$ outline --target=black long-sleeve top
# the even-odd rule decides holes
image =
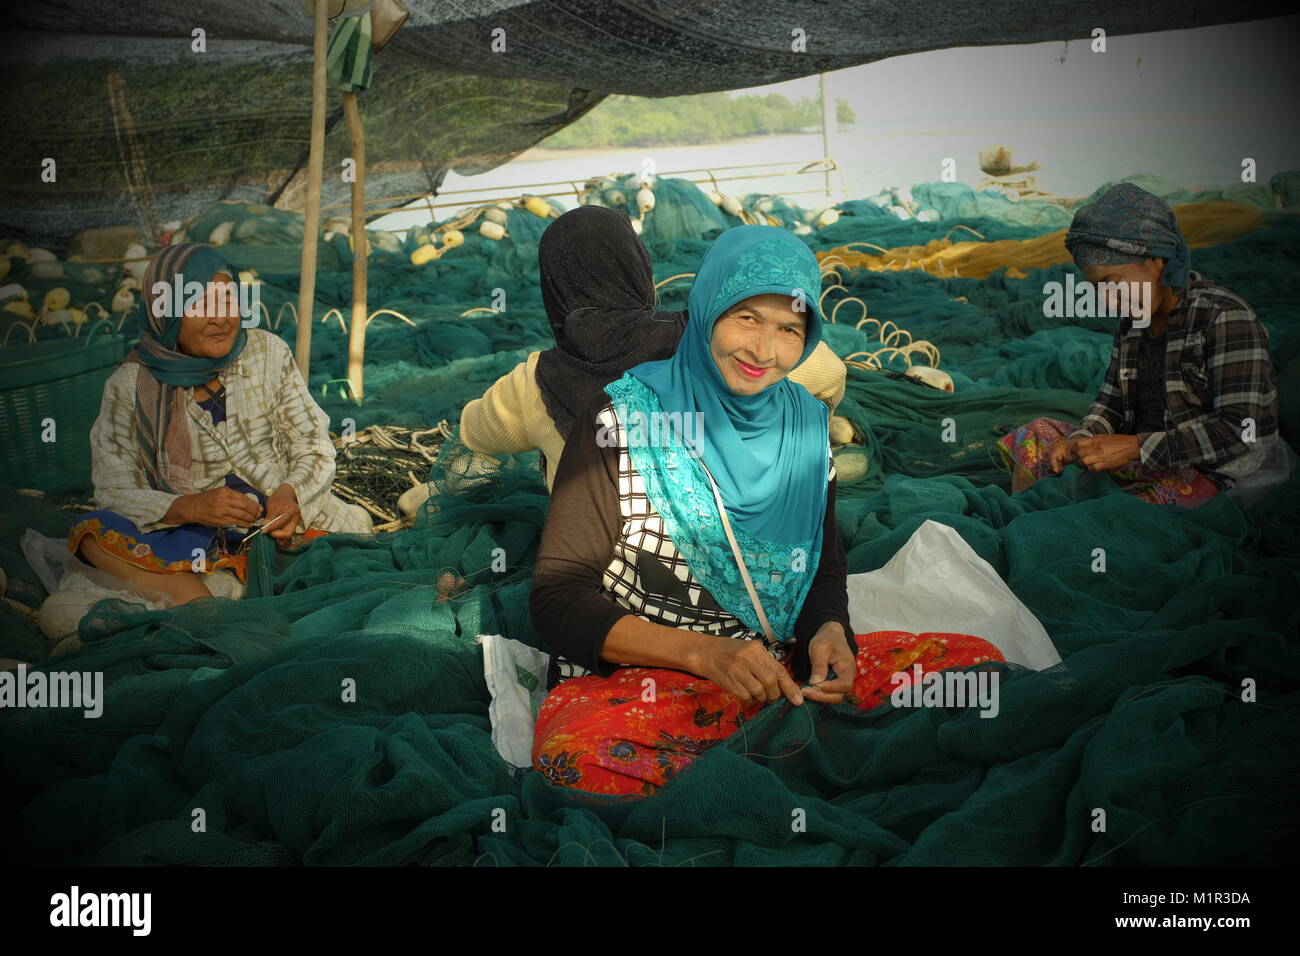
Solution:
[[[576,420],[558,465],[549,511],[534,570],[530,600],[532,626],[553,653],[548,688],[576,672],[570,665],[608,677],[620,665],[600,659],[604,641],[614,623],[630,612],[661,624],[725,636],[762,638],[722,608],[694,578],[682,557],[663,533],[624,446],[596,441],[600,425],[616,423],[608,396],[601,393]],[[809,676],[808,642],[822,624],[832,620],[842,623],[851,651],[856,652],[847,607],[847,562],[834,520],[836,478],[830,477],[819,564],[795,626],[793,673],[798,681]]]

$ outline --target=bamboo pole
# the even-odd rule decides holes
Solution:
[[[823,153],[824,157],[830,157],[832,154],[830,141],[836,120],[834,104],[829,101],[826,92],[826,77],[823,72],[819,77],[819,86],[822,122]],[[833,199],[831,176],[831,172],[828,167],[825,173],[825,191],[828,198]]]
[[[303,242],[300,270],[300,286],[296,344],[296,358],[299,369],[305,380],[309,377],[312,322],[320,211],[320,198],[323,168],[326,98],[327,0],[315,0],[312,118]]]
[[[115,72],[109,72],[108,77],[109,97],[113,112],[114,125],[123,162],[123,173],[129,193],[134,201],[143,231],[146,245],[151,248],[158,242],[161,232],[151,198],[151,190],[143,158],[135,133],[135,125],[127,105],[124,80]]]
[[[365,154],[364,131],[362,126],[355,92],[345,92],[342,96],[355,165],[355,176],[351,190],[351,233],[353,248],[353,288],[352,319],[349,336],[347,376],[354,400],[359,402],[363,399],[364,379],[363,365],[367,319],[367,280],[368,246],[365,228]]]

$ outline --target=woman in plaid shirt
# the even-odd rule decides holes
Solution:
[[[1074,462],[1094,472],[1109,472],[1126,491],[1152,502],[1194,507],[1261,468],[1278,444],[1276,377],[1265,328],[1245,300],[1190,269],[1188,250],[1169,205],[1133,184],[1119,184],[1076,213],[1065,243],[1087,281],[1095,284],[1114,315],[1121,287],[1137,290],[1115,332],[1109,368],[1100,391],[1079,426],[1041,417],[1001,438],[999,447],[1013,475],[1013,492]]]

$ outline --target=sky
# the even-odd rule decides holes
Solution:
[[[903,121],[922,126],[936,119],[972,121],[986,114],[1004,116],[1009,110],[1036,116],[1068,116],[1072,110],[1136,119],[1155,113],[1162,117],[1264,115],[1277,109],[1277,123],[1297,123],[1296,97],[1300,82],[1300,18],[1292,17],[1186,30],[1108,37],[1106,53],[1092,53],[1089,38],[1028,45],[956,48],[906,55],[827,74],[829,97],[847,100],[860,121]],[[816,76],[736,92],[732,94],[777,92],[792,98],[818,96]]]

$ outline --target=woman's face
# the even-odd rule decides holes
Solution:
[[[728,309],[715,323],[711,341],[711,353],[727,385],[737,394],[753,395],[786,377],[799,361],[804,351],[807,326],[807,311],[795,311],[793,297],[777,294],[764,294],[745,299]]]
[[[217,358],[226,355],[234,344],[240,325],[237,297],[237,287],[229,275],[220,273],[208,283],[204,297],[189,306],[182,320],[177,340],[177,350],[190,356]]]
[[[1135,263],[1080,267],[1085,279],[1097,286],[1100,298],[1104,300],[1108,315],[1142,316],[1146,307],[1150,306],[1148,317],[1159,312],[1164,304],[1167,290],[1160,279],[1165,263],[1164,259],[1146,259]],[[1123,284],[1127,301],[1116,286]],[[1104,303],[1098,300],[1099,307]]]

